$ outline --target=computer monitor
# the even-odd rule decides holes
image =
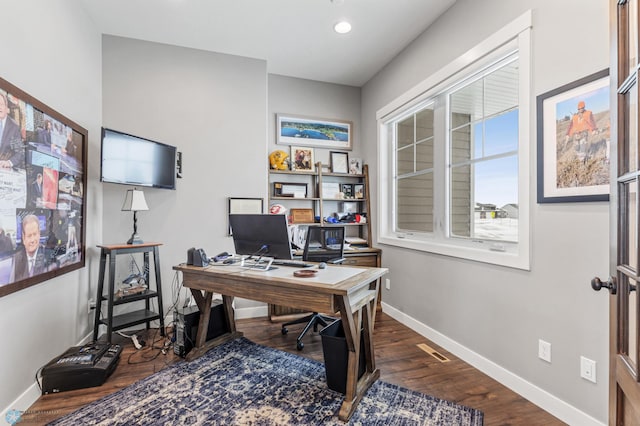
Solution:
[[[292,259],[292,254],[286,215],[278,214],[229,214],[229,223],[231,228],[236,254],[241,255],[249,255],[264,256],[288,260]]]

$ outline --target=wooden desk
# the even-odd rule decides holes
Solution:
[[[173,269],[182,272],[184,286],[190,289],[201,312],[199,326],[194,349],[187,356],[188,361],[198,357],[212,347],[243,335],[236,328],[232,305],[234,296],[311,311],[328,313],[339,312],[343,323],[348,350],[346,393],[338,417],[345,422],[349,419],[366,391],[380,376],[380,372],[376,367],[373,340],[373,333],[380,278],[389,271],[385,268],[347,267],[330,265],[312,278],[297,278],[292,275],[296,268],[281,267],[267,272],[243,269],[238,266],[210,266],[205,268],[183,265],[177,265]],[[221,293],[230,332],[207,342],[206,336],[213,293]],[[366,363],[365,374],[358,380],[358,359],[364,349]],[[360,348],[361,330],[364,334],[364,347]]]

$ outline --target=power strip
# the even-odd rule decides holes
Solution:
[[[133,342],[133,343],[137,350],[143,349],[142,348],[142,344],[138,341],[137,335],[133,335],[131,338]]]

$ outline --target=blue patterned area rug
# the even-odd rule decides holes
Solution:
[[[327,388],[323,363],[256,344],[245,338],[239,338],[211,350],[197,360],[190,362],[179,362],[130,386],[103,398],[51,423],[53,425],[265,425],[345,425],[336,417],[344,395]],[[377,380],[366,393],[348,424],[353,425],[450,425],[479,426],[483,424],[482,412]]]

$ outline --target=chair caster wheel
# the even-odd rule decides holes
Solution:
[[[282,335],[284,335],[288,334],[288,329],[285,327],[284,326],[281,330]]]
[[[304,348],[304,344],[301,342],[297,342],[297,348],[299,351],[303,349]]]

